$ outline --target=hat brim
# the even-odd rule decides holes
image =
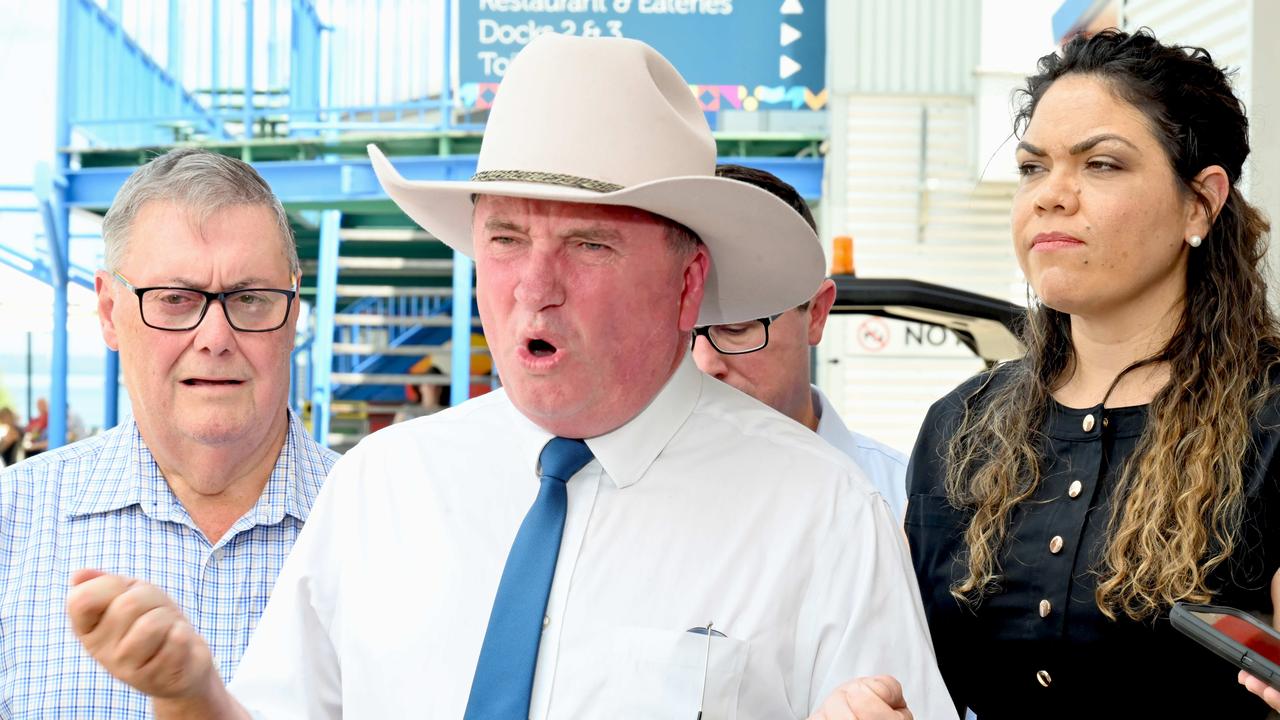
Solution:
[[[666,178],[607,193],[540,183],[504,181],[414,181],[405,179],[373,144],[368,147],[375,173],[388,195],[412,220],[453,249],[472,257],[472,197],[478,194],[633,207],[673,220],[695,232],[707,247],[711,260],[698,325],[740,322],[777,314],[809,300],[824,277],[824,258],[820,242],[799,213],[771,193],[740,181],[710,176]]]

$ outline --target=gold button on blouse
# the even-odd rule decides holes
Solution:
[[[1071,498],[1075,498],[1079,496],[1082,490],[1082,483],[1078,480],[1071,482],[1069,488],[1068,493]]]
[[[1050,687],[1052,680],[1048,672],[1044,670],[1039,670],[1036,674],[1036,679],[1042,686],[1046,688]]]
[[[1094,429],[1095,425],[1095,419],[1093,414],[1089,414],[1084,417],[1082,424],[1082,427],[1085,432],[1090,432]]]
[[[1042,599],[1039,603],[1039,613],[1042,618],[1048,617],[1052,610],[1051,602],[1047,599]]]
[[[1049,549],[1051,553],[1056,554],[1062,550],[1064,542],[1062,536],[1054,536],[1049,543]]]

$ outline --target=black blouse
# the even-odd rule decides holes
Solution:
[[[1109,518],[1109,501],[1125,459],[1132,453],[1147,421],[1147,407],[1071,409],[1054,402],[1045,421],[1042,481],[1032,498],[1015,509],[1001,554],[1001,590],[984,598],[976,610],[961,604],[948,592],[953,581],[965,576],[957,559],[965,549],[962,534],[969,515],[948,505],[943,482],[946,444],[961,420],[964,400],[982,386],[976,377],[934,404],[924,422],[909,465],[906,530],[940,668],[957,707],[971,707],[981,720],[1012,718],[1264,718],[1267,708],[1236,682],[1236,669],[1172,628],[1166,612],[1154,621],[1108,620],[1095,604],[1096,574]],[[1280,399],[1273,398],[1253,424],[1254,447],[1244,470],[1247,516],[1240,546],[1212,575],[1213,602],[1270,614],[1269,582],[1280,560]],[[1009,372],[999,371],[991,386],[1007,380]],[[982,403],[990,388],[968,402]]]

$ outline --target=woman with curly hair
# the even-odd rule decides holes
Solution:
[[[908,474],[907,532],[941,670],[958,708],[969,707],[982,719],[1070,717],[1264,717],[1264,705],[1238,685],[1235,669],[1171,628],[1167,614],[1174,601],[1213,602],[1270,614],[1269,586],[1280,559],[1280,328],[1268,305],[1261,268],[1268,225],[1236,188],[1249,150],[1247,118],[1227,76],[1203,49],[1163,45],[1148,33],[1106,32],[1068,42],[1061,52],[1044,57],[1028,83],[1016,125],[1021,179],[1011,215],[1016,256],[1034,294],[1023,328],[1026,356],[970,380],[934,405],[921,429]]]

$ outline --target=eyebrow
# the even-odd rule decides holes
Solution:
[[[1123,136],[1112,133],[1103,133],[1086,139],[1070,147],[1067,152],[1071,155],[1077,155],[1087,151],[1105,141],[1115,141],[1128,146],[1134,150],[1138,150],[1137,146]],[[1036,156],[1042,157],[1049,154],[1044,150],[1024,140],[1018,143],[1017,148]]]
[[[250,277],[226,286],[222,288],[222,292],[229,292],[250,287],[259,288],[272,286],[269,280],[259,277]],[[166,280],[174,286],[193,289],[203,289],[203,284],[184,277],[176,276],[172,276]]]
[[[621,239],[622,235],[614,229],[599,227],[574,228],[564,233],[562,237],[567,239],[572,238],[585,240],[589,242],[612,241],[616,242]]]
[[[527,228],[521,226],[511,221],[491,217],[486,219],[484,226],[487,231],[498,231],[515,232],[523,234],[527,234]]]
[[[617,241],[623,236],[616,230],[598,226],[587,226],[579,228],[572,228],[562,233],[560,238],[567,239],[582,239],[590,242],[603,241]],[[484,223],[485,229],[492,232],[513,232],[523,234],[528,234],[528,229],[514,222],[498,218],[489,218]]]

